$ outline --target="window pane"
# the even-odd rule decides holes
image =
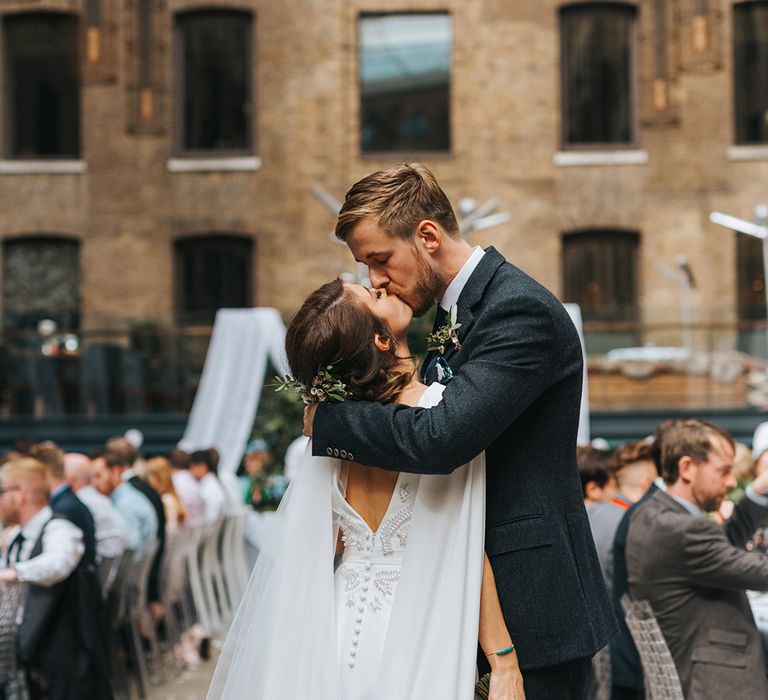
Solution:
[[[768,63],[768,1],[734,5],[734,78],[736,143],[768,143]]]
[[[233,12],[197,12],[179,16],[181,51],[183,135],[182,145],[185,150],[246,150],[250,148],[250,45],[251,23],[249,14]]]
[[[79,67],[77,21],[74,17],[59,14],[35,13],[4,17],[6,66],[6,88],[5,99],[7,119],[8,151],[11,157],[20,158],[51,157],[78,157],[80,148]]]
[[[220,308],[241,308],[251,306],[252,274],[252,243],[251,239],[229,236],[205,236],[176,242],[177,310],[177,315],[180,323],[197,323],[208,324],[213,322],[216,310]]]
[[[762,241],[752,236],[737,233],[737,287],[739,320],[765,320],[766,316],[765,277],[763,267]]]
[[[32,238],[7,241],[3,243],[3,296],[4,326],[5,330],[35,329],[41,319],[53,319],[61,330],[77,330],[79,326],[80,302],[80,280],[79,245],[77,241],[46,238]]]
[[[633,113],[631,76],[632,54],[632,31],[635,13],[630,6],[593,5],[568,7],[561,10],[563,105],[563,136],[565,144],[627,144],[633,141],[632,117]]]
[[[637,255],[639,240],[638,234],[624,232],[599,231],[568,234],[563,238],[564,301],[579,303],[585,321],[632,321],[637,319]]]
[[[450,151],[450,86],[452,35],[452,20],[448,14],[402,14],[381,16],[362,16],[359,23],[361,115],[361,148],[363,152],[422,150]]]

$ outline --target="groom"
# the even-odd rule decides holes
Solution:
[[[506,623],[519,656],[528,700],[586,699],[591,672],[590,657],[605,645],[616,629],[583,504],[575,454],[582,383],[582,352],[577,332],[560,302],[543,287],[507,261],[494,249],[471,248],[461,237],[451,204],[429,170],[416,163],[400,165],[366,176],[348,191],[336,225],[336,236],[347,243],[356,260],[368,265],[371,285],[397,295],[421,316],[439,299],[435,328],[444,327],[450,308],[457,305],[458,343],[448,337],[441,352],[430,352],[424,360],[425,383],[440,379],[447,384],[440,405],[427,409],[355,401],[309,408],[305,417],[306,432],[313,435],[313,454],[333,456],[417,474],[447,474],[485,449],[487,464],[486,550],[492,566]]]

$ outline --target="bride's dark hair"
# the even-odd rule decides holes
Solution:
[[[377,316],[345,288],[341,279],[323,285],[307,297],[288,328],[286,338],[286,354],[293,376],[309,387],[321,367],[333,366],[333,375],[344,382],[354,399],[387,402],[394,400],[410,380],[412,374],[395,368],[399,362],[396,352],[396,340],[388,324]],[[375,333],[390,341],[388,351],[379,350],[374,343]]]

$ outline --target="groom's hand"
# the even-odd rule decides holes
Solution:
[[[312,436],[312,432],[313,422],[317,408],[317,404],[312,404],[305,407],[304,414],[304,435],[311,438]]]

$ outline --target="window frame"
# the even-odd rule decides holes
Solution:
[[[641,254],[642,234],[640,230],[620,227],[591,227],[569,230],[561,233],[562,289],[562,295],[564,302],[579,303],[585,323],[602,323],[625,322],[634,323],[640,320],[641,306]],[[567,254],[568,242],[574,242],[579,240],[592,242],[598,245],[600,241],[621,240],[631,246],[633,255],[634,278],[631,290],[634,300],[632,304],[627,306],[628,313],[622,312],[623,319],[611,319],[606,317],[612,314],[598,310],[594,319],[589,307],[584,307],[580,300],[572,298],[568,288],[568,282],[569,268]]]
[[[2,159],[12,163],[56,162],[68,162],[79,161],[83,158],[84,136],[83,86],[84,82],[82,34],[84,18],[77,12],[56,8],[45,7],[24,9],[16,12],[8,12],[0,14],[1,47],[3,100],[2,113]],[[37,16],[57,17],[69,20],[74,28],[74,37],[72,62],[77,71],[76,81],[76,148],[73,154],[37,154],[29,156],[14,155],[14,140],[16,136],[13,124],[17,111],[17,106],[9,107],[11,100],[9,93],[9,78],[11,67],[9,59],[8,22],[23,17],[34,17]]]
[[[359,159],[377,159],[395,157],[402,155],[427,155],[433,158],[439,158],[454,155],[455,130],[454,125],[454,76],[456,33],[453,12],[447,8],[417,8],[385,10],[361,10],[355,14],[355,45],[356,49],[355,76],[357,95],[357,123],[356,146]],[[363,19],[399,16],[430,16],[447,16],[451,22],[451,34],[449,78],[447,87],[448,117],[447,121],[448,139],[448,147],[439,149],[419,148],[398,148],[390,150],[375,149],[366,151],[363,146],[363,117],[362,60],[361,26]]]
[[[641,124],[639,104],[640,93],[639,86],[639,7],[636,2],[619,0],[591,0],[577,1],[560,4],[558,8],[558,22],[560,59],[559,63],[560,91],[560,122],[559,139],[561,151],[623,151],[641,149],[640,128]],[[601,8],[623,8],[632,15],[629,36],[629,82],[630,116],[629,120],[630,140],[621,142],[571,142],[566,139],[569,125],[568,88],[565,71],[565,46],[564,17],[569,11],[588,8],[596,9]]]
[[[732,69],[731,73],[732,89],[732,114],[733,124],[732,131],[733,145],[739,147],[759,147],[768,146],[768,129],[764,139],[759,141],[753,141],[743,140],[739,138],[739,123],[738,104],[739,82],[737,78],[736,35],[736,16],[739,8],[744,8],[748,6],[764,6],[767,14],[768,12],[768,1],[764,0],[738,0],[732,3],[731,14],[731,49]],[[768,110],[768,103],[765,108]]]
[[[226,6],[204,6],[181,9],[173,14],[173,125],[174,129],[173,152],[175,157],[191,159],[236,158],[256,155],[256,127],[254,123],[256,91],[255,87],[256,73],[253,64],[255,53],[255,35],[256,20],[255,13],[245,8]],[[186,124],[184,103],[185,97],[184,31],[182,25],[185,17],[212,15],[240,16],[247,20],[248,27],[245,63],[248,74],[246,80],[246,103],[247,107],[246,134],[247,144],[245,148],[211,149],[189,149],[184,146]]]
[[[257,247],[256,236],[236,232],[210,231],[195,234],[178,236],[172,240],[173,284],[173,312],[176,323],[180,326],[212,326],[218,308],[251,308],[256,305],[255,296],[256,283],[255,276],[256,271],[255,258]],[[243,245],[247,252],[243,257],[247,265],[245,277],[245,305],[241,307],[219,307],[209,310],[191,310],[184,307],[185,292],[184,288],[186,280],[180,258],[185,246],[193,247],[196,243],[209,248],[219,244],[232,250],[238,245]],[[205,251],[195,251],[197,255],[205,255]]]

